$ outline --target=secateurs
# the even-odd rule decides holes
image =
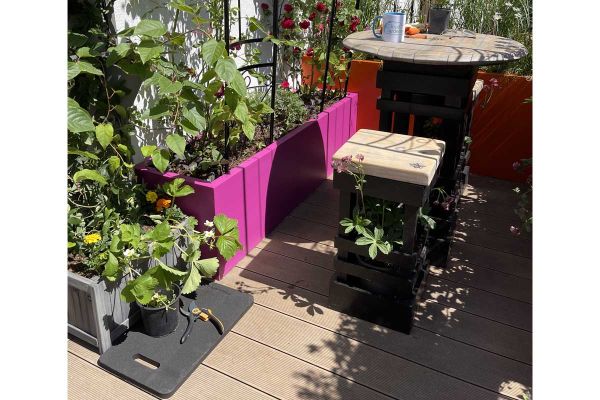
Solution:
[[[207,321],[210,320],[216,328],[218,332],[222,335],[224,331],[224,327],[221,321],[214,315],[210,309],[198,307],[195,301],[191,301],[187,308],[187,311],[185,310],[184,305],[182,300],[180,298],[180,307],[179,309],[182,314],[188,318],[188,324],[184,333],[180,341],[183,344],[187,339],[191,333],[193,327],[195,322],[199,319],[203,321]]]

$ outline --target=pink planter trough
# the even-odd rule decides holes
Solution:
[[[201,228],[204,221],[222,213],[238,220],[240,240],[244,248],[228,261],[222,260],[217,279],[221,279],[253,248],[287,216],[292,210],[309,196],[332,171],[331,164],[332,155],[356,130],[356,115],[358,95],[350,92],[347,96],[325,110],[318,117],[303,124],[216,180],[211,183],[194,178],[182,176],[195,191],[192,195],[177,199],[177,203],[185,213],[198,219]],[[143,162],[136,166],[136,172],[150,188],[180,176],[170,172],[163,174]]]

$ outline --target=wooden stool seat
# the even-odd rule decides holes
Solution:
[[[340,161],[343,157],[351,155],[355,158],[358,153],[364,155],[363,165],[365,174],[382,178],[424,186],[430,185],[442,160],[445,149],[444,141],[433,139],[365,129],[360,129],[333,155],[333,160]]]

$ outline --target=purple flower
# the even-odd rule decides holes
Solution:
[[[360,154],[356,154],[356,157],[360,163],[361,162],[364,160],[364,155],[359,153]]]
[[[352,159],[352,155],[348,155],[343,157],[342,157],[341,161],[345,163],[350,162]]]
[[[510,229],[510,231],[513,235],[518,236],[519,236],[521,232],[520,233],[520,229],[514,226],[511,226]]]
[[[520,162],[516,161],[512,164],[512,166],[513,170],[517,171],[520,167],[521,166]]]
[[[446,201],[445,201],[441,203],[442,208],[446,211],[449,211],[450,207],[450,204]]]

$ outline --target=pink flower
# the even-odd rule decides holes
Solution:
[[[512,164],[512,166],[513,170],[517,171],[521,166],[520,162],[517,161]]]
[[[491,78],[490,81],[491,86],[496,88],[499,87],[499,84],[497,79],[495,78]]]
[[[511,226],[510,229],[510,231],[513,235],[518,236],[519,236],[521,232],[520,233],[520,229],[514,226]]]
[[[319,31],[323,31],[324,29],[324,25],[321,23],[320,23],[317,28],[318,28]]]
[[[294,47],[293,50],[293,54],[296,55],[300,53],[301,49],[298,47]]]
[[[360,153],[358,153],[357,155],[356,153],[356,157],[360,163],[361,162],[364,160],[364,155]]]
[[[284,8],[285,12],[290,13],[293,11],[293,6],[291,4],[287,3],[288,4],[285,4],[283,8]]]
[[[294,20],[288,17],[285,17],[281,22],[281,27],[285,29],[293,29],[295,25]]]
[[[305,54],[310,57],[314,56],[314,49],[311,47],[307,49]]]
[[[308,29],[310,26],[310,21],[305,19],[299,23],[300,28],[304,30]]]
[[[289,89],[290,84],[289,83],[288,81],[283,81],[282,83],[281,81],[280,87],[284,89]]]
[[[239,51],[241,48],[241,44],[238,42],[234,42],[236,43],[230,44],[230,49],[233,50]]]
[[[344,162],[350,162],[352,159],[352,155],[347,155],[343,157],[342,157],[341,161]]]
[[[318,12],[324,13],[327,9],[326,5],[322,2],[317,2],[315,7]]]
[[[265,11],[269,10],[269,5],[266,3],[261,3],[261,5],[260,6],[263,11]]]
[[[308,20],[312,21],[314,20],[316,16],[316,12],[313,11],[313,13],[312,11],[308,18]]]

